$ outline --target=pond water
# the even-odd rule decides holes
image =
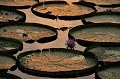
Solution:
[[[54,41],[47,43],[43,43],[45,44],[38,43],[36,42],[31,44],[25,43],[23,41],[23,50],[18,52],[19,53],[15,54],[16,58],[19,54],[20,53],[26,51],[39,49],[50,48],[66,48],[65,43],[68,38],[68,33],[69,29],[65,31],[58,30],[58,38]],[[73,27],[78,25],[82,25],[82,24],[81,20],[71,21],[69,21],[57,20],[57,23],[56,20],[46,19],[45,18],[37,17],[36,15],[32,14],[32,13],[30,9],[21,9],[23,10],[19,10],[25,12],[27,17],[26,20],[26,22],[39,23],[52,26],[56,28],[63,27]],[[42,77],[38,77],[30,75],[27,74],[22,72],[17,69],[18,70],[12,71],[8,71],[8,72],[16,75],[24,79],[53,79],[55,78]],[[76,47],[75,50],[85,51],[83,50],[86,48],[79,45],[76,43]],[[84,77],[80,77],[76,79],[92,79],[94,78],[94,74],[92,74],[92,75]],[[72,77],[71,79],[73,79]]]
[[[25,12],[27,19],[26,17],[26,22],[39,23],[52,26],[56,28],[63,27],[74,27],[78,25],[82,25],[82,24],[81,20],[68,21],[60,20],[58,18],[57,22],[56,20],[47,19],[43,18],[37,16],[32,13],[30,8],[28,9],[21,9],[19,10]],[[36,43],[28,44],[23,42],[23,50],[18,52],[19,53],[15,54],[16,57],[22,52],[30,50],[42,49],[47,48],[66,48],[65,43],[68,38],[68,33],[69,29],[65,31],[58,30],[58,38],[54,41],[47,43],[42,44],[40,43],[34,42]],[[11,73],[16,75],[22,78],[23,79],[53,79],[55,78],[42,77],[38,77],[30,75],[27,74],[22,72],[17,69],[18,70],[12,71],[8,71],[8,73]],[[93,74],[91,75],[83,77],[79,77],[75,79],[94,79],[95,75],[96,74]],[[75,50],[85,51],[83,50],[86,48],[79,45],[76,43],[76,47]],[[74,78],[69,78],[72,79]]]

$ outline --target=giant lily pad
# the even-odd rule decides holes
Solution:
[[[55,40],[57,37],[57,30],[54,28],[50,26],[40,24],[34,23],[5,23],[7,24],[3,24],[1,28],[0,26],[0,36],[3,37],[12,38],[17,39],[23,42],[31,42],[31,43],[35,41],[42,43],[45,42],[43,43],[48,42]]]
[[[15,70],[17,68],[16,63],[16,58],[15,57],[10,55],[0,54],[0,71],[7,70]]]
[[[102,46],[96,45],[92,45],[94,46],[90,46],[85,49],[86,52],[91,52],[95,54],[98,58],[99,61],[102,62],[120,62],[120,47],[116,45],[112,46],[106,46],[102,45],[104,46],[100,45]]]
[[[94,4],[95,5],[103,7],[119,7],[120,5],[120,0],[84,0],[85,2],[89,2]]]
[[[15,9],[14,9],[7,7],[0,7],[0,22],[14,22],[19,21],[24,22],[26,20],[26,16],[25,13],[22,12]]]
[[[78,43],[79,44],[83,46],[89,46],[93,44],[99,44],[103,45],[101,44],[106,45],[104,44],[108,45],[112,45],[119,44],[120,42],[120,34],[119,36],[120,32],[120,24],[112,23],[97,23],[93,24],[89,24],[77,26],[71,29],[70,28],[69,35],[70,36],[71,36],[75,38]]]
[[[84,16],[83,17],[82,21],[84,24],[91,23],[120,23],[120,12],[96,12],[98,13],[94,13],[88,14]]]
[[[93,53],[91,53],[87,54],[80,51],[68,49],[60,48],[51,48],[49,49],[37,50],[22,52],[24,53],[19,54],[17,58],[18,58],[19,63],[18,67],[22,72],[30,74],[37,76],[50,77],[65,78],[85,76],[89,75],[95,72],[96,68],[98,67],[98,63],[97,59]]]
[[[0,0],[0,7],[5,7],[3,6],[10,7],[20,9],[28,8],[32,6],[33,5],[38,3],[38,0]]]
[[[66,3],[68,2],[62,1],[45,1],[43,5],[43,3],[37,4],[31,7],[33,8],[31,9],[34,14],[41,17],[46,18],[55,19],[59,19],[57,18],[64,20],[74,20],[81,19],[82,15],[92,13],[96,11],[95,7],[87,3],[83,2],[75,2],[71,4]]]
[[[4,38],[0,37],[0,53],[9,54],[14,54],[18,52],[18,51],[23,49],[23,43],[20,41],[15,39],[9,38]]]
[[[105,65],[100,67],[100,69],[99,67],[95,74],[95,78],[96,77],[95,79],[118,79],[120,78],[120,73],[119,75],[120,69],[120,63],[109,63]]]

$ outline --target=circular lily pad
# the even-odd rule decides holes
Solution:
[[[66,3],[68,2],[62,1],[46,1],[43,3],[37,4],[33,6],[32,6],[31,10],[35,15],[45,18],[54,19],[69,20],[74,20],[81,19],[81,18],[84,14],[88,14],[91,13],[96,12],[96,8],[93,6],[87,3],[83,2],[75,2],[71,4]]]
[[[94,13],[88,14],[83,16],[82,21],[84,24],[93,23],[120,23],[120,12],[96,12],[98,13]]]
[[[106,46],[102,45],[104,46],[100,45],[92,45],[94,46],[90,46],[85,49],[85,52],[91,52],[95,54],[98,58],[98,61],[102,62],[106,62],[104,63],[109,62],[120,62],[120,46]]]
[[[4,73],[0,72],[0,79],[23,79],[15,75],[8,73]]]
[[[95,72],[95,71],[98,67],[98,61],[94,54],[92,53],[87,54],[80,51],[68,49],[60,48],[51,48],[49,49],[43,49],[42,51],[40,50],[27,51],[20,54],[19,54],[17,58],[18,58],[19,63],[18,67],[22,72],[30,74],[37,76],[51,77],[64,78],[76,77],[85,76],[89,75]]]
[[[18,9],[24,9],[29,8],[33,5],[38,3],[38,0],[0,0],[0,7],[5,7],[3,6],[10,7]]]
[[[20,41],[15,39],[9,38],[0,37],[0,53],[7,54],[11,54],[9,55],[17,53],[20,49],[20,52],[23,48],[23,43]]]
[[[32,43],[35,41],[39,42],[40,43],[44,43],[52,41],[56,39],[57,39],[57,30],[54,28],[50,26],[40,24],[34,23],[20,23],[22,22],[18,23],[19,22],[15,23],[7,23],[2,25],[2,27],[0,27],[0,33],[1,31],[0,36],[3,37],[12,38],[17,39],[23,42]]]
[[[120,78],[119,71],[120,73],[120,63],[109,63],[105,65],[100,67],[100,69],[99,67],[95,74],[95,78],[96,77],[95,79],[118,79]]]
[[[12,71],[16,69],[17,68],[16,65],[16,58],[15,57],[10,55],[0,54],[0,71],[7,70],[12,70]]]
[[[74,37],[76,39],[77,43],[81,45],[86,47],[94,44],[108,45],[113,46],[111,45],[116,45],[120,43],[120,34],[119,36],[120,32],[120,24],[112,23],[95,23],[93,24],[89,24],[77,26],[69,30],[69,36]]]
[[[95,5],[103,7],[119,7],[120,5],[120,0],[84,0],[85,2],[89,2],[94,4]]]
[[[0,7],[0,23],[3,22],[3,23],[6,22],[14,22],[18,21],[25,22],[26,18],[26,17],[25,13],[22,12],[12,8],[6,7]]]

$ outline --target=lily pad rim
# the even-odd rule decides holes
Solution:
[[[32,13],[38,16],[39,17],[47,18],[52,19],[57,19],[57,17],[61,20],[80,20],[81,19],[83,15],[69,16],[59,16],[46,14],[36,11],[33,9],[39,6],[43,6],[39,4],[34,4],[36,5],[33,5],[31,9]],[[84,5],[93,9],[94,11],[90,13],[98,12],[96,11],[98,10],[94,7],[95,6],[86,2],[78,2],[77,3],[73,3],[71,4],[75,4],[79,5],[78,4],[80,5]],[[55,2],[53,1],[47,1],[49,2]],[[47,2],[46,0],[45,2]],[[52,4],[53,4],[54,3],[52,3]],[[68,4],[67,3],[67,5],[68,5]]]
[[[40,71],[27,68],[26,68],[22,65],[21,65],[19,60],[23,57],[26,56],[24,54],[28,55],[26,54],[30,54],[31,52],[32,51],[27,51],[29,52],[24,53],[24,52],[18,55],[17,60],[18,58],[19,64],[20,64],[18,68],[20,69],[18,70],[21,70],[23,72],[31,75],[31,70],[33,73],[32,75],[39,76],[48,77],[57,78],[55,77],[59,78],[57,77],[63,78],[67,78],[71,77],[72,78],[81,76],[90,75],[92,71],[93,74],[93,71],[97,69],[99,64],[96,62],[96,65],[92,67],[86,69],[80,70],[65,71],[55,72],[54,72]],[[62,48],[49,48],[52,50],[57,51],[53,49],[59,49],[60,50],[61,49],[66,50],[68,49]],[[43,52],[45,51],[49,51],[49,49],[43,49]],[[34,50],[34,52],[36,51],[40,52],[38,51],[42,51],[42,50]],[[70,51],[77,51],[80,52],[77,50],[71,50],[70,48]],[[97,60],[96,56],[95,59]],[[29,71],[24,71],[27,70]],[[78,74],[80,75],[75,75]],[[87,53],[86,55],[88,55]],[[90,70],[90,74],[89,72]]]

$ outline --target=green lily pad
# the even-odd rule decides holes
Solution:
[[[7,54],[13,54],[17,53],[17,52],[22,50],[23,48],[23,43],[20,41],[15,39],[9,38],[0,37],[0,53]]]
[[[58,77],[59,79],[59,77],[63,78],[66,77],[70,77],[68,78],[73,77],[84,76],[89,75],[95,71],[98,66],[97,58],[92,53],[86,54],[80,51],[68,49],[60,48],[52,48],[48,49],[43,49],[42,51],[40,50],[27,51],[20,54],[19,54],[17,58],[18,58],[19,62],[19,66],[18,68],[23,72],[34,75],[39,76],[54,77]]]
[[[10,55],[0,54],[0,71],[5,70],[11,70],[15,68],[12,68],[16,66],[16,58],[15,57]]]
[[[0,7],[0,23],[3,22],[3,23],[6,22],[15,22],[20,21],[21,22],[25,22],[26,18],[26,17],[25,13],[12,8],[6,7]]]
[[[98,58],[99,61],[104,62],[119,62],[120,60],[120,47],[118,46],[98,46],[100,45],[96,46],[98,45],[92,45],[94,46],[90,46],[85,49],[85,51],[94,53]]]
[[[82,22],[85,24],[90,23],[90,22],[93,23],[120,23],[120,12],[96,12],[98,13],[93,13],[83,16]]]
[[[50,26],[40,24],[34,23],[5,23],[7,24],[3,24],[1,28],[0,26],[0,36],[3,37],[12,38],[17,39],[23,42],[27,41],[28,43],[30,39],[31,40],[30,43],[31,41],[34,42],[34,40],[40,42],[47,42],[55,40],[57,37],[57,30],[54,28]],[[7,31],[4,31],[5,30]]]
[[[70,36],[71,36],[75,38],[78,43],[79,44],[83,46],[87,46],[85,47],[95,44],[113,45],[118,44],[120,43],[120,34],[119,36],[120,32],[120,24],[112,23],[96,23],[94,24],[89,24],[77,26],[71,29],[70,28],[69,35]]]
[[[110,63],[108,64],[107,64],[103,66],[102,66],[99,68],[98,69],[95,74],[96,74],[96,79],[119,79],[120,77],[119,73],[120,69],[120,64],[118,63]]]

